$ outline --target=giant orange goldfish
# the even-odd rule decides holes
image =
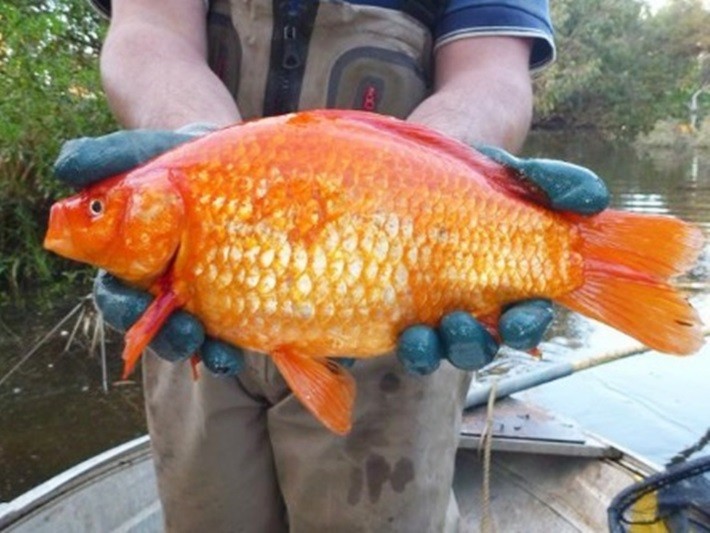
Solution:
[[[703,243],[699,230],[674,218],[607,211],[589,218],[550,211],[533,201],[536,191],[525,189],[509,170],[468,147],[421,126],[357,111],[312,111],[252,121],[218,131],[177,148],[128,173],[96,184],[53,206],[44,247],[64,256],[95,265],[157,297],[128,335],[123,358],[129,373],[149,341],[172,311],[181,307],[201,318],[209,335],[270,356],[295,394],[316,417],[337,433],[349,432],[355,389],[352,377],[327,356],[372,357],[391,351],[402,328],[417,323],[435,325],[446,312],[463,309],[478,317],[493,315],[511,301],[546,296],[569,308],[612,325],[657,350],[683,354],[695,352],[703,344],[698,314],[666,280],[692,265]]]

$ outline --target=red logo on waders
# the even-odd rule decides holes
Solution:
[[[362,104],[362,109],[368,111],[375,111],[377,106],[377,93],[376,88],[372,85],[368,85],[363,93]]]

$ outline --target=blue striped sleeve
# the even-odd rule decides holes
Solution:
[[[552,27],[547,0],[505,0],[493,2],[484,0],[450,0],[446,9],[434,29],[435,46],[437,47],[460,38],[483,35],[517,36],[533,38],[533,44],[530,63],[531,70],[537,70],[551,63],[555,57],[555,50]]]

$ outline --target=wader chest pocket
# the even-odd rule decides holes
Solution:
[[[402,118],[406,117],[427,95],[427,86],[426,77],[420,65],[411,57],[403,53],[373,46],[365,46],[349,50],[339,57],[332,66],[327,86],[327,108],[350,108],[390,114]]]

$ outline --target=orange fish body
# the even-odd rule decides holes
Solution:
[[[694,352],[702,343],[698,315],[664,280],[691,266],[703,243],[699,231],[675,219],[608,211],[590,219],[552,212],[531,201],[536,193],[522,186],[509,170],[467,147],[424,128],[386,117],[351,111],[314,111],[254,121],[228,128],[182,146],[121,177],[91,187],[54,207],[45,246],[63,255],[93,264],[158,295],[153,305],[128,334],[127,367],[132,368],[146,344],[172,310],[180,306],[199,317],[210,335],[271,356],[293,390],[312,412],[337,433],[348,432],[355,385],[349,375],[326,356],[372,357],[391,351],[401,330],[417,322],[435,325],[444,313],[462,308],[479,317],[494,314],[509,302],[543,296],[624,330],[656,349],[678,353]]]

